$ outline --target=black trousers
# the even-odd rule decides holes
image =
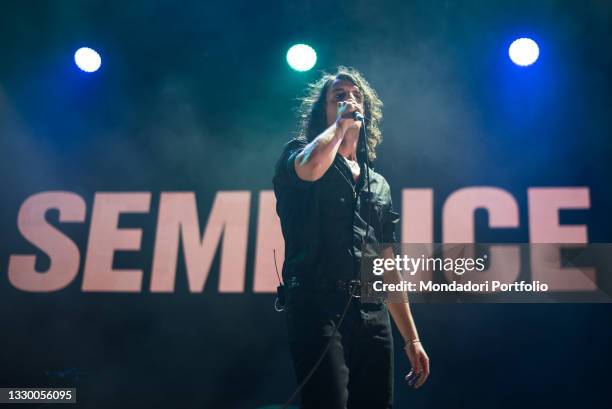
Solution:
[[[393,396],[393,344],[389,315],[385,304],[366,304],[355,298],[351,301],[351,305],[342,323],[333,337],[331,344],[320,365],[301,391],[302,409],[354,409],[358,408],[377,409],[392,408]],[[346,292],[330,292],[324,293],[302,288],[295,288],[287,293],[287,319],[289,344],[298,385],[307,376],[332,336],[349,296]]]

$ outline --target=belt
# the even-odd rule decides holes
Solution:
[[[294,276],[289,279],[287,283],[285,284],[288,290],[299,288],[304,288],[316,291],[324,291],[331,292],[336,291],[341,292],[345,292],[356,298],[361,298],[361,281],[357,279],[349,280],[331,280],[329,279],[319,280],[315,282],[310,281],[308,282],[299,281],[297,277]]]

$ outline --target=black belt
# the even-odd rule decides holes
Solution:
[[[290,290],[301,288],[317,291],[326,292],[333,292],[335,291],[348,293],[349,294],[356,298],[361,298],[361,281],[357,279],[349,280],[334,280],[328,279],[313,281],[315,280],[309,280],[308,282],[300,281],[297,277],[292,276],[285,285],[289,291]]]

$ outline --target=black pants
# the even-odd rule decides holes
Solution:
[[[331,345],[317,370],[301,391],[302,409],[353,409],[357,408],[380,409],[391,408],[393,399],[393,344],[389,316],[386,305],[382,304],[362,304],[359,299],[353,299],[344,320],[331,341]],[[287,319],[289,343],[298,385],[302,382],[316,362],[331,336],[349,297],[345,292],[322,293],[302,288],[291,289],[287,296]]]

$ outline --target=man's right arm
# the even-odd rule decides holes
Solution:
[[[337,121],[336,121],[306,146],[295,158],[294,164],[296,173],[300,179],[308,181],[315,181],[322,177],[331,165],[335,157],[344,135],[344,131]]]
[[[316,181],[324,175],[333,162],[347,130],[353,128],[358,132],[361,124],[359,121],[355,121],[352,117],[352,112],[356,111],[358,107],[356,103],[352,101],[343,101],[338,103],[337,114],[336,121],[313,140],[296,156],[294,163],[296,173],[299,178],[306,181]]]

